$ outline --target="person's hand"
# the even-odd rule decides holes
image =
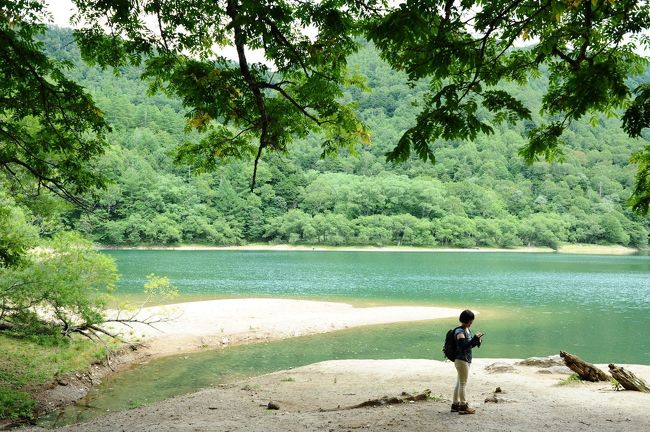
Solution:
[[[477,332],[475,335],[476,337],[480,339],[484,334],[480,332]]]

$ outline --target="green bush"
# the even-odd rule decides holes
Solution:
[[[12,420],[27,419],[33,418],[33,411],[37,403],[27,393],[10,389],[0,387],[0,419],[8,419]]]

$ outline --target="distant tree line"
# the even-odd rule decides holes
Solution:
[[[96,206],[91,212],[67,210],[56,221],[44,216],[48,223],[77,229],[95,241],[107,245],[173,244],[186,243],[233,245],[254,242],[277,242],[299,244],[353,245],[482,246],[508,247],[532,245],[556,247],[561,243],[612,243],[644,248],[648,243],[648,219],[632,213],[625,204],[632,192],[635,171],[627,165],[630,154],[647,144],[646,140],[629,138],[621,131],[618,119],[594,117],[601,127],[594,129],[588,121],[574,122],[566,133],[567,146],[563,163],[527,165],[516,153],[526,144],[527,123],[498,127],[493,135],[479,137],[474,141],[449,141],[436,144],[437,163],[433,165],[412,157],[400,165],[386,162],[384,155],[407,128],[413,126],[418,109],[413,102],[427,89],[424,81],[411,87],[380,58],[370,44],[349,59],[352,66],[367,77],[368,92],[349,87],[343,96],[356,104],[358,114],[372,132],[371,143],[357,145],[354,155],[341,150],[337,157],[320,158],[319,137],[312,135],[293,144],[287,155],[272,155],[260,163],[257,189],[250,193],[251,161],[224,160],[215,173],[194,174],[188,166],[173,164],[176,147],[197,137],[184,133],[184,111],[179,101],[160,95],[149,97],[136,68],[122,68],[120,76],[82,63],[69,30],[52,29],[46,36],[48,54],[73,63],[70,77],[86,86],[114,130],[108,135],[110,146],[94,167],[112,181],[106,190],[95,190]],[[519,98],[534,104],[547,84],[545,75],[523,88],[513,87]]]

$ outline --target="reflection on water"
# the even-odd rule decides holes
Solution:
[[[222,251],[111,251],[123,276],[120,290],[127,295],[135,296],[149,272],[169,276],[187,300],[223,297],[270,296],[344,300],[362,304],[430,304],[472,308],[482,312],[475,322],[475,329],[486,332],[485,344],[475,355],[482,357],[523,357],[549,355],[564,349],[596,363],[650,363],[650,340],[643,333],[650,323],[650,257],[577,256],[549,254],[456,253],[244,252]],[[455,320],[374,326],[329,334],[159,359],[112,377],[100,386],[82,403],[59,414],[58,424],[89,418],[103,412],[131,408],[226,381],[331,359],[364,358],[427,358],[443,360],[440,351],[446,330],[455,324]],[[51,424],[58,415],[52,415],[45,422]]]

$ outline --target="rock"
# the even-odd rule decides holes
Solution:
[[[485,367],[485,370],[489,373],[517,373],[516,369],[511,365],[512,364],[502,362],[498,362],[492,364]]]
[[[528,358],[516,363],[516,365],[527,366],[534,366],[538,367],[547,368],[554,366],[564,366],[565,364],[564,360],[558,355],[552,355],[554,356],[542,357],[532,357]]]
[[[491,396],[486,398],[484,401],[486,403],[505,403],[512,402],[512,400],[501,397],[495,394]]]
[[[280,407],[277,403],[270,401],[267,405],[267,409],[272,410],[279,410],[280,408]]]
[[[553,366],[547,369],[547,370],[554,374],[571,375],[573,372],[569,367],[565,366]]]
[[[508,399],[502,397],[502,394],[505,393],[501,388],[502,387],[497,387],[494,392],[492,396],[490,396],[485,399],[485,403],[497,403],[512,402],[512,400]]]
[[[554,367],[543,369],[538,370],[537,373],[542,374],[568,375],[574,374],[572,370],[567,367],[559,366],[554,366]]]

